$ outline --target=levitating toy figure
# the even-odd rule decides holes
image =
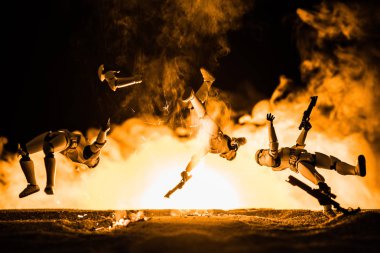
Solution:
[[[191,178],[190,171],[194,169],[201,159],[208,153],[218,154],[222,157],[228,160],[233,160],[236,156],[238,150],[240,146],[245,144],[247,140],[243,137],[238,138],[232,137],[232,138],[222,132],[220,128],[209,115],[207,115],[203,102],[207,100],[209,89],[214,81],[214,77],[204,69],[201,67],[201,71],[204,81],[202,85],[195,95],[194,92],[191,88],[187,88],[183,96],[183,102],[190,102],[200,121],[200,126],[206,133],[208,140],[205,146],[201,148],[197,154],[193,155],[185,170],[181,174],[182,179],[180,183],[165,195],[168,199],[172,193],[177,189],[181,189],[185,182]]]
[[[312,127],[309,121],[312,107],[314,101],[314,106],[317,97],[312,97],[312,101],[308,109],[304,113],[304,117],[300,126],[301,132],[294,146],[290,147],[279,148],[279,145],[273,124],[274,117],[271,113],[267,114],[267,124],[269,136],[269,149],[261,149],[256,152],[255,156],[256,162],[260,165],[270,167],[275,171],[280,171],[289,168],[294,172],[299,173],[314,184],[319,186],[320,191],[333,198],[337,197],[331,192],[330,187],[326,184],[324,178],[316,169],[316,167],[325,169],[334,170],[340,174],[345,175],[355,175],[363,177],[366,175],[366,163],[364,155],[359,155],[357,165],[355,166],[346,163],[333,156],[326,155],[322,153],[316,152],[313,154],[308,152],[304,149],[306,137],[308,132]],[[324,207],[325,211],[328,215],[334,215],[330,205],[325,205]]]
[[[20,145],[19,149],[19,153],[22,157],[20,160],[20,164],[27,181],[28,185],[18,196],[22,198],[39,191],[40,189],[36,181],[33,161],[30,159],[29,155],[43,150],[45,155],[44,160],[47,180],[46,182],[45,193],[49,195],[54,194],[54,190],[56,166],[56,162],[54,154],[59,152],[67,157],[74,162],[83,164],[90,168],[94,168],[98,165],[100,157],[100,152],[102,148],[106,143],[106,137],[107,133],[110,129],[110,120],[108,119],[107,123],[102,126],[94,143],[89,143],[82,133],[78,131],[71,132],[66,129],[55,131],[46,132],[36,137],[24,145]]]
[[[102,82],[106,81],[111,90],[116,91],[116,89],[125,87],[137,84],[142,83],[141,76],[122,77],[118,77],[115,75],[121,72],[117,71],[111,70],[104,73],[104,66],[103,64],[99,66],[98,71],[98,76],[101,82]]]

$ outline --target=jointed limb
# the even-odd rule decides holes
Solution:
[[[267,115],[267,123],[269,139],[269,154],[275,159],[276,159],[278,155],[278,151],[279,143],[276,134],[273,124],[273,121],[275,117],[270,113],[268,114]]]

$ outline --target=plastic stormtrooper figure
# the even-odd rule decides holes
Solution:
[[[346,163],[333,156],[329,156],[322,153],[316,152],[313,154],[308,152],[304,149],[306,137],[308,132],[312,127],[309,121],[306,121],[302,131],[296,141],[296,145],[290,148],[286,147],[279,149],[279,145],[273,124],[274,116],[270,112],[267,116],[267,124],[269,136],[269,149],[261,149],[256,152],[255,156],[256,162],[260,165],[270,167],[275,171],[280,171],[289,168],[294,172],[299,173],[314,184],[319,186],[320,191],[333,198],[335,195],[331,194],[331,189],[325,182],[324,177],[316,171],[316,167],[325,169],[334,170],[343,175],[355,175],[363,177],[366,175],[366,163],[364,155],[359,155],[357,165],[355,166]],[[324,208],[325,213],[330,216],[335,216],[331,205],[325,205]]]
[[[35,177],[34,164],[28,155],[38,152],[42,150],[45,155],[44,160],[47,180],[46,182],[45,193],[49,195],[54,194],[55,172],[56,161],[53,155],[58,152],[64,155],[74,162],[83,164],[90,168],[94,168],[98,165],[100,157],[100,151],[106,143],[106,137],[107,133],[110,129],[110,120],[108,119],[107,123],[101,128],[94,143],[89,143],[82,133],[78,131],[71,132],[66,129],[55,131],[46,132],[36,137],[24,145],[20,145],[19,149],[19,153],[22,157],[20,160],[20,164],[27,181],[28,185],[18,196],[22,198],[37,192],[40,190]]]
[[[218,154],[222,157],[228,160],[233,160],[236,156],[238,150],[240,146],[246,144],[246,138],[242,137],[238,138],[232,137],[232,138],[222,132],[220,128],[207,113],[203,104],[207,99],[209,90],[215,79],[212,75],[203,68],[200,69],[204,82],[196,94],[194,92],[191,88],[187,88],[183,96],[183,102],[190,102],[200,121],[201,128],[207,133],[209,140],[206,146],[201,149],[199,153],[193,155],[185,170],[181,173],[182,179],[185,183],[189,179],[191,170],[196,166],[201,159],[203,157],[208,153]]]

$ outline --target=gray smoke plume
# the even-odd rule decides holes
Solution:
[[[378,26],[379,22],[377,15],[372,15],[371,7],[362,4],[358,5],[354,3],[348,4],[332,1],[324,1],[317,10],[313,11],[298,9],[297,13],[302,21],[307,24],[302,30],[304,35],[299,37],[299,48],[302,58],[301,71],[304,81],[308,83],[308,93],[313,94],[324,94],[320,97],[319,106],[320,111],[329,122],[329,131],[342,136],[356,132],[362,132],[371,142],[380,137],[380,118],[376,116],[376,112],[380,105],[379,100],[380,94],[378,82],[379,78],[378,65],[380,61],[377,46],[374,42],[377,36],[371,28]],[[323,126],[326,122],[321,122]]]
[[[131,1],[113,0],[109,6],[110,10],[106,19],[113,21],[103,28],[110,36],[118,33],[118,39],[109,45],[110,54],[114,54],[116,64],[130,69],[143,75],[144,84],[136,87],[124,98],[123,106],[133,106],[136,110],[138,115],[155,115],[173,128],[182,122],[180,112],[182,106],[178,99],[181,95],[185,86],[191,86],[195,89],[199,87],[202,81],[199,71],[200,67],[204,67],[212,72],[218,65],[219,59],[228,54],[230,50],[227,39],[227,32],[239,28],[242,16],[252,7],[251,1],[193,0],[139,1]]]

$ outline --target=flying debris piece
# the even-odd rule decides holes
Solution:
[[[318,189],[314,189],[304,183],[296,178],[292,176],[289,176],[288,179],[290,180],[286,181],[294,186],[297,186],[305,191],[310,195],[317,199],[320,205],[331,205],[337,209],[337,211],[341,212],[346,215],[350,214],[354,214],[359,213],[360,209],[359,207],[355,209],[349,208],[345,208],[341,207],[339,203],[334,200],[329,196],[322,192],[322,191]]]
[[[169,198],[170,198],[170,197],[173,193],[179,189],[183,189],[182,188],[186,182],[190,179],[191,179],[192,175],[189,175],[186,181],[185,179],[184,181],[183,177],[180,182],[173,188],[166,193],[164,197]]]
[[[128,77],[117,77],[116,74],[120,73],[120,71],[116,71],[110,70],[104,73],[104,66],[103,64],[99,66],[98,71],[98,76],[101,82],[102,82],[106,81],[111,90],[115,91],[119,88],[122,88],[142,83],[141,75],[140,77],[139,75]]]

